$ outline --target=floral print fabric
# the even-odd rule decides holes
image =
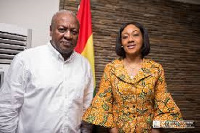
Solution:
[[[169,92],[167,92],[165,79],[164,75],[164,71],[161,65],[149,59],[143,59],[142,67],[139,71],[134,78],[130,78],[123,64],[123,60],[119,59],[106,65],[100,84],[99,90],[92,102],[91,106],[88,108],[83,117],[84,121],[109,128],[116,127],[118,128],[120,132],[133,133],[133,132],[140,133],[147,133],[151,132],[152,124],[153,120],[178,120],[182,119],[182,117],[179,109],[173,100]]]

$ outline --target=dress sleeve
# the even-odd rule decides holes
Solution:
[[[112,88],[110,80],[111,67],[108,65],[107,65],[104,70],[104,73],[101,79],[99,91],[98,92],[94,98],[91,105],[90,106],[86,111],[84,115],[83,116],[83,120],[89,123],[106,127],[111,128],[109,127],[113,127],[113,120],[112,107],[113,99],[112,92]]]
[[[170,93],[168,93],[166,88],[167,88],[165,80],[164,71],[163,67],[161,66],[160,65],[158,72],[158,79],[155,88],[155,103],[154,110],[155,108],[154,120],[162,121],[171,120],[182,120],[182,116],[180,110],[174,101]]]
[[[23,79],[24,71],[24,66],[20,60],[16,57],[15,57],[8,71],[8,73],[2,86],[0,90],[0,132],[3,133],[15,133],[16,127],[17,129],[18,120],[18,116],[20,108],[21,107],[23,103],[24,91],[24,77]]]

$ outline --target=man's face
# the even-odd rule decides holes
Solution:
[[[56,16],[53,24],[51,25],[50,30],[50,35],[52,38],[51,42],[52,42],[53,45],[58,51],[65,59],[69,57],[76,46],[78,38],[79,29],[79,25],[76,19],[72,14],[66,13],[61,13]]]

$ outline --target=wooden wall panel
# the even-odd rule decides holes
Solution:
[[[151,52],[147,58],[150,58],[162,64],[164,68],[169,91],[180,108],[184,118],[188,120],[195,120],[196,124],[196,129],[174,130],[167,132],[200,132],[200,66],[200,57],[199,59],[200,51],[200,5],[196,5],[176,2],[169,0],[147,0],[149,1],[141,0],[91,0],[92,24],[94,37],[95,59],[96,78],[97,82],[97,89],[105,66],[109,62],[117,57],[115,53],[115,42],[117,33],[120,27],[123,22],[137,21],[143,24],[148,29],[151,45]],[[60,9],[68,9],[77,12],[79,0],[60,0]],[[97,129],[96,132],[104,132],[103,129]]]

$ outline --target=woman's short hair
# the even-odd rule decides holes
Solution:
[[[143,27],[143,25],[137,22],[127,22],[129,23],[124,23],[120,29],[118,33],[118,35],[116,41],[116,45],[115,50],[117,55],[123,58],[127,57],[126,56],[124,49],[122,46],[121,41],[121,34],[125,27],[131,24],[137,26],[135,27],[139,28],[142,34],[143,40],[142,51],[141,49],[142,58],[143,58],[149,54],[150,50],[150,46],[148,34],[147,30]]]

